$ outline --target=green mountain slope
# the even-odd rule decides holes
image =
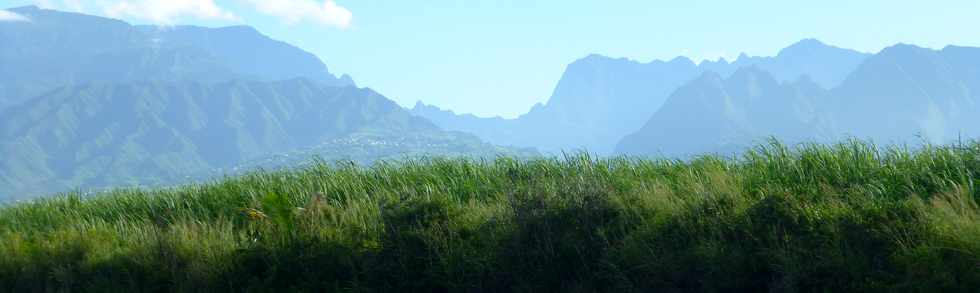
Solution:
[[[445,132],[423,118],[415,117],[388,99],[368,89],[357,89],[349,76],[335,77],[316,56],[284,42],[272,40],[250,27],[240,26],[219,28],[134,26],[118,20],[28,6],[10,10],[32,20],[28,22],[0,22],[0,200],[23,199],[77,188],[90,189],[135,185],[175,184],[258,167],[278,167],[299,164],[317,156],[330,160],[351,160],[363,163],[409,155],[444,154],[488,157],[501,153],[519,155],[526,152],[498,148],[466,134]]]
[[[0,119],[0,194],[12,198],[20,198],[78,187],[87,188],[136,184],[166,184],[190,175],[233,166],[281,153],[293,152],[347,137],[370,135],[382,141],[411,137],[441,138],[448,141],[451,136],[424,119],[413,116],[393,102],[368,89],[328,87],[303,79],[278,82],[237,81],[218,83],[181,82],[141,82],[121,84],[98,84],[65,87],[3,112]],[[427,140],[412,145],[390,149],[387,154],[424,151]],[[360,156],[366,161],[384,157],[369,152]],[[473,137],[474,145],[488,148]]]

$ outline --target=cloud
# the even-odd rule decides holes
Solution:
[[[0,22],[28,22],[31,20],[30,19],[24,16],[10,11],[4,10],[0,10]]]
[[[254,6],[259,12],[278,17],[291,24],[308,21],[344,29],[350,28],[353,18],[352,12],[346,8],[339,5],[334,0],[325,0],[323,3],[318,0],[245,0]]]
[[[103,7],[105,14],[111,17],[120,18],[131,18],[148,20],[158,24],[162,24],[167,25],[172,24],[180,18],[187,17],[191,17],[199,19],[236,21],[240,19],[236,15],[219,7],[213,0],[143,0],[141,1],[120,1],[116,3],[107,5]]]
[[[241,21],[240,17],[217,4],[215,0],[36,0],[39,5],[44,8],[61,10],[100,15],[116,18],[144,20],[163,25],[171,25],[183,19],[189,18],[209,20]],[[340,5],[334,0],[237,0],[252,5],[257,12],[279,18],[288,24],[308,22],[345,29],[352,25],[353,15],[350,10]]]
[[[41,8],[48,9],[58,9],[66,11],[78,12],[83,13],[87,13],[88,11],[85,4],[80,0],[41,0],[37,2]]]
[[[171,25],[183,18],[191,18],[209,20],[240,21],[239,17],[216,4],[214,0],[91,0],[87,1],[79,0],[38,0],[38,4],[43,8],[100,15],[116,18],[134,19],[143,20],[162,25]]]

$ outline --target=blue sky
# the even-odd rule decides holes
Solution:
[[[257,0],[3,0],[5,7],[33,4],[64,10],[73,10],[125,19],[133,23],[190,24],[213,26],[244,24],[254,26],[266,34],[317,54],[333,72],[351,74],[360,85],[371,87],[407,107],[419,100],[461,112],[512,117],[527,111],[535,103],[546,101],[568,63],[592,53],[647,61],[684,55],[697,60],[737,56],[741,51],[753,55],[773,55],[781,48],[804,38],[816,38],[830,44],[870,52],[901,42],[936,48],[950,44],[980,46],[980,0],[922,1],[914,0],[834,0],[816,1],[748,0],[739,1],[657,0],[586,1],[570,0],[384,0]]]

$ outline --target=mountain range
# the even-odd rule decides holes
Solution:
[[[348,76],[335,77],[316,56],[288,44],[268,38],[251,27],[241,26],[218,28],[208,28],[189,26],[162,27],[152,26],[134,26],[119,20],[27,6],[8,10],[29,18],[30,22],[0,22],[0,75],[0,108],[17,104],[58,87],[96,82],[120,83],[134,81],[224,81],[235,79],[274,81],[295,78],[304,78],[327,85],[338,86],[354,85]]]
[[[938,50],[900,44],[869,54],[827,45],[814,39],[805,39],[788,47],[771,57],[753,57],[743,54],[735,61],[704,61],[697,64],[684,57],[647,63],[591,55],[569,65],[548,102],[534,106],[528,113],[515,119],[489,118],[461,115],[420,102],[411,111],[447,129],[470,132],[495,144],[535,147],[550,153],[582,149],[603,155],[624,155],[680,157],[713,152],[731,154],[773,138],[792,145],[805,142],[825,143],[855,138],[883,144],[943,144],[980,138],[980,77],[980,48],[951,46]]]
[[[429,119],[443,128],[473,133],[495,144],[534,147],[549,152],[584,150],[601,154],[613,154],[618,141],[627,135],[638,130],[657,112],[676,89],[708,72],[727,77],[740,68],[756,67],[771,73],[776,80],[782,82],[793,81],[806,76],[822,87],[836,86],[870,55],[852,50],[833,47],[812,39],[807,39],[788,47],[773,57],[751,57],[744,54],[732,63],[724,60],[702,62],[697,64],[685,57],[678,57],[669,61],[656,61],[642,63],[622,58],[616,59],[598,55],[592,55],[574,62],[568,66],[547,103],[535,105],[529,112],[515,119],[485,118],[457,114],[420,103],[412,110],[415,114]]]
[[[625,137],[615,150],[618,154],[684,156],[710,152],[734,152],[759,143],[771,136],[790,144],[805,142],[827,143],[854,138],[885,144],[918,145],[923,143],[945,144],[980,138],[980,48],[953,47],[935,50],[899,43],[868,58],[836,87],[825,89],[808,78],[792,82],[779,82],[769,73],[756,67],[743,68],[726,80],[713,73],[705,74],[678,89],[640,130]]]
[[[802,40],[769,57],[740,55],[737,59],[695,62],[685,57],[647,63],[592,54],[568,65],[547,102],[534,106],[515,119],[459,114],[420,102],[408,110],[369,88],[359,88],[350,76],[335,76],[320,59],[306,51],[268,37],[250,27],[136,26],[118,20],[27,6],[11,10],[32,20],[28,22],[0,22],[0,157],[0,200],[20,199],[62,191],[140,185],[167,185],[260,168],[296,167],[314,157],[363,163],[414,156],[448,156],[487,157],[502,155],[524,157],[580,150],[605,155],[687,157],[708,153],[734,154],[772,137],[790,145],[808,142],[827,143],[855,137],[885,144],[948,143],[980,137],[980,48],[950,46],[937,50],[899,43],[873,54],[828,45],[813,39]]]
[[[825,98],[825,91],[813,81],[805,77],[793,82],[779,82],[769,73],[756,67],[741,68],[728,78],[712,72],[706,73],[676,90],[665,103],[646,123],[641,129],[623,138],[616,149],[617,153],[639,155],[688,156],[712,152],[732,152],[757,144],[769,136],[778,137],[782,142],[792,144],[813,139],[813,135],[822,134],[816,126],[818,101]]]
[[[219,28],[133,26],[119,20],[31,7],[10,9],[29,18],[31,22],[0,22],[0,116],[0,200],[24,199],[57,192],[127,186],[167,185],[229,174],[233,170],[294,165],[317,156],[327,160],[351,160],[363,163],[400,157],[450,154],[473,157],[491,157],[501,154],[520,156],[536,155],[533,150],[496,147],[466,133],[445,131],[425,119],[413,115],[389,99],[370,89],[357,87],[349,76],[335,77],[317,57],[291,45],[268,38],[252,28],[242,26]]]

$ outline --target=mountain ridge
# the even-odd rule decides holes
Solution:
[[[535,105],[526,113],[514,119],[490,119],[479,121],[471,117],[458,114],[454,117],[442,112],[419,108],[413,113],[432,120],[445,129],[471,132],[495,144],[534,147],[547,152],[571,151],[583,149],[600,154],[614,153],[618,140],[639,129],[656,112],[675,89],[709,71],[727,77],[741,68],[754,66],[772,72],[771,68],[777,68],[773,75],[779,82],[793,82],[805,76],[825,87],[843,80],[868,54],[828,45],[814,39],[805,39],[782,50],[779,55],[770,57],[750,57],[744,54],[734,61],[725,60],[694,62],[689,58],[681,56],[666,61],[658,60],[642,63],[626,58],[613,58],[593,53],[569,64],[547,102]],[[814,56],[830,58],[825,65],[811,66],[805,61]]]
[[[217,82],[238,79],[251,79],[272,81],[303,77],[329,85],[340,86],[353,85],[353,79],[335,77],[319,58],[294,46],[269,38],[251,27],[239,26],[213,28],[178,26],[161,29],[151,26],[134,26],[120,20],[84,14],[44,9],[31,5],[10,10],[30,18],[29,23],[0,22],[0,63],[5,64],[0,70],[0,108],[9,107],[63,85],[113,81],[118,82],[156,80],[193,80]],[[247,46],[252,50],[236,50]]]
[[[290,44],[269,38],[249,26],[214,28],[178,26],[161,29],[151,26],[134,26],[120,20],[30,7],[15,10],[32,19],[27,25],[0,22],[0,81],[0,199],[23,199],[70,190],[133,186],[157,186],[211,178],[231,169],[272,158],[302,155],[306,161],[317,155],[332,160],[350,159],[362,163],[406,155],[443,153],[466,156],[492,156],[499,153],[534,154],[533,150],[499,148],[468,135],[444,131],[424,118],[416,117],[386,97],[370,89],[357,87],[350,75],[334,76],[319,58]]]
[[[778,136],[785,142],[790,144],[804,141],[807,137],[796,137],[798,133],[812,133],[810,122],[814,110],[809,102],[824,90],[810,80],[803,78],[795,82],[779,82],[769,73],[756,67],[747,67],[740,69],[727,78],[717,73],[709,72],[681,87],[673,93],[664,106],[638,131],[623,138],[618,144],[616,153],[649,156],[683,157],[714,152],[726,153],[756,145],[772,135]],[[786,111],[797,106],[797,111]]]
[[[168,81],[91,84],[68,86],[4,111],[0,119],[0,197],[20,198],[78,188],[88,189],[108,186],[153,185],[179,182],[187,175],[215,176],[214,169],[219,171],[278,154],[304,154],[306,161],[320,154],[330,159],[354,159],[362,163],[384,158],[395,158],[398,154],[442,152],[469,155],[491,156],[510,152],[465,135],[445,132],[427,120],[411,115],[394,102],[367,88],[325,86],[305,78],[271,82],[243,80],[217,83]],[[368,139],[341,144],[345,139],[358,137]],[[315,147],[320,146],[333,153],[317,153]],[[312,146],[313,151],[295,153]],[[383,149],[371,145],[387,145]]]
[[[774,137],[790,144],[805,142],[826,143],[855,138],[879,143],[900,145],[928,143],[935,144],[961,143],[963,138],[972,139],[980,138],[980,117],[980,48],[948,46],[940,51],[907,44],[895,44],[868,58],[852,72],[835,88],[825,89],[803,79],[781,94],[777,87],[734,76],[726,81],[730,84],[721,91],[734,96],[751,97],[748,91],[737,93],[732,87],[760,87],[763,93],[773,93],[762,104],[770,107],[767,111],[754,114],[749,117],[783,117],[778,121],[761,120],[747,124],[755,131],[737,135],[717,130],[717,124],[714,132],[694,129],[701,121],[686,118],[697,113],[703,117],[721,117],[731,125],[740,125],[738,121],[724,115],[704,115],[706,109],[722,107],[721,103],[698,106],[663,108],[649,120],[644,128],[624,138],[617,147],[618,154],[682,156],[692,153],[719,152],[734,152],[757,143],[768,137]],[[702,83],[692,82],[684,86],[696,88],[686,92],[678,89],[670,100],[697,99],[692,92],[716,90],[720,87]],[[723,133],[733,137],[742,137],[744,141],[726,145]],[[676,131],[677,125],[690,128],[683,131]],[[696,138],[686,133],[695,133]]]

